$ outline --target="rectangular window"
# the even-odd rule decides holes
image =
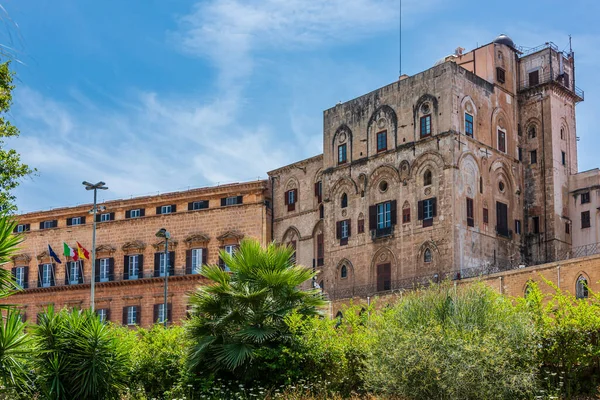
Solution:
[[[317,197],[318,203],[321,203],[322,201],[322,181],[319,181],[315,183],[315,196]]]
[[[536,164],[537,162],[537,152],[538,151],[534,150],[530,152],[530,156],[531,164]]]
[[[496,202],[496,206],[497,211],[496,216],[496,228],[497,234],[505,237],[509,237],[508,216],[508,206],[505,204],[500,202]]]
[[[128,306],[130,307],[126,307],[127,315],[126,319],[127,325],[134,325],[138,324],[138,318],[137,307],[135,306]]]
[[[569,74],[565,72],[563,74],[563,83],[565,87],[570,88],[570,83]]]
[[[474,227],[474,204],[473,199],[467,197],[466,201],[466,205],[467,225],[470,227]]]
[[[46,221],[42,222],[41,227],[41,229],[48,229],[56,227],[54,219],[50,221]]]
[[[347,148],[345,143],[343,144],[338,146],[338,164],[342,164],[346,163],[347,159]]]
[[[506,134],[504,131],[500,130],[499,129],[497,133],[498,135],[498,150],[504,153],[506,153]]]
[[[163,205],[165,206],[161,206],[161,214],[170,214],[172,212],[172,208],[171,205]]]
[[[112,220],[111,219],[111,214],[109,213],[105,213],[100,215],[100,222],[104,222]]]
[[[17,233],[21,233],[25,231],[25,224],[19,224],[18,226],[17,224],[16,231]]]
[[[358,228],[358,233],[364,233],[364,219],[360,219],[359,218],[357,226],[358,224],[357,230]]]
[[[566,164],[566,154],[563,150],[561,153],[562,159],[562,165],[565,166]]]
[[[284,203],[287,207],[288,212],[296,210],[295,209],[295,205],[298,199],[297,193],[297,189],[293,189],[286,191],[284,195]]]
[[[503,68],[497,67],[496,70],[497,77],[497,81],[500,83],[505,83],[505,71]]]
[[[207,200],[203,200],[201,201],[196,201],[191,203],[191,210],[196,210],[205,209],[209,208],[209,201]]]
[[[167,264],[168,266],[167,260],[169,255],[164,253],[165,252],[161,252],[160,254],[159,252],[159,275],[160,277],[164,277],[167,270]]]
[[[27,284],[25,280],[25,268],[27,267],[17,267],[14,269],[15,273],[15,281],[17,285],[23,288],[27,288]]]
[[[224,248],[225,252],[232,256],[234,255],[234,253],[238,246],[236,245],[225,245]],[[230,271],[230,269],[225,263],[224,266],[224,271]]]
[[[565,222],[565,232],[566,234],[570,234],[570,224],[569,222]]]
[[[71,225],[80,225],[82,224],[82,220],[81,217],[74,217],[72,218],[71,219]]]
[[[433,219],[434,215],[433,211],[433,207],[434,199],[428,199],[423,201],[423,219],[426,220]]]
[[[70,285],[79,284],[80,282],[80,271],[79,264],[80,263],[76,262],[71,261],[73,262],[69,262],[68,269],[69,274],[68,281]]]
[[[523,149],[520,147],[518,147],[518,160],[522,162],[523,160]]]
[[[345,220],[341,221],[341,239],[347,239],[349,236],[349,220]]]
[[[530,72],[529,71],[528,77],[529,75],[529,86],[534,86],[539,84],[539,70],[534,71]]]
[[[139,209],[134,209],[129,211],[129,218],[139,218],[141,215],[141,210]]]
[[[538,216],[534,216],[536,217],[532,217],[532,233],[537,234],[541,233],[540,232],[540,220]]]
[[[391,289],[391,264],[388,263],[384,264],[377,265],[377,291],[383,291]]]
[[[423,138],[431,135],[431,115],[426,115],[420,118],[420,134],[421,138]]]
[[[167,319],[167,311],[164,303],[161,303],[157,305],[157,323],[164,323]]]
[[[231,197],[222,198],[221,201],[221,206],[231,206],[241,204],[243,204],[243,196],[229,196]]]
[[[521,220],[515,220],[515,233],[519,235],[521,234]]]
[[[584,192],[586,193],[581,193],[581,204],[591,203],[590,202],[590,192]]]
[[[411,217],[410,208],[407,207],[402,210],[402,219],[403,223],[410,223]]]
[[[108,258],[107,258],[100,259],[99,282],[108,282],[110,279],[110,259]]]
[[[487,208],[483,208],[483,222],[484,224],[488,224],[489,222],[489,213]]]
[[[387,202],[383,203],[377,204],[377,229],[383,229],[391,227],[391,202]]]
[[[42,269],[42,287],[48,287],[52,286],[53,279],[53,269],[52,264],[43,264]]]
[[[583,211],[585,212],[581,212],[581,227],[584,228],[590,228],[591,226],[590,211]]]
[[[192,258],[191,273],[193,274],[197,274],[201,273],[202,269],[203,251],[203,249],[199,248],[197,249],[192,249],[191,254]]]
[[[288,190],[288,196],[287,194],[288,200],[288,204],[294,204],[295,202],[295,192],[294,190],[290,190],[289,192]]]
[[[317,234],[317,266],[323,266],[324,264],[324,236],[322,233],[318,233],[320,234]]]
[[[142,277],[139,276],[139,263],[140,259],[139,255],[131,255],[129,256],[128,257],[128,266],[126,266],[128,269],[128,276],[130,280],[138,279]]]
[[[97,310],[97,314],[99,317],[100,321],[105,322],[108,320],[108,309],[99,309]]]
[[[465,113],[465,133],[467,136],[474,137],[473,124],[473,116],[467,113]]]
[[[387,131],[382,131],[377,133],[377,152],[381,152],[387,150]]]

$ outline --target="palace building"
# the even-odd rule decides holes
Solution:
[[[268,172],[273,184],[274,240],[294,245],[298,262],[319,270],[318,284],[332,299],[371,295],[441,278],[459,279],[573,257],[579,247],[598,242],[599,170],[578,174],[575,106],[585,94],[575,85],[574,52],[561,52],[552,42],[524,52],[506,35],[500,35],[492,42],[466,53],[462,48],[435,63],[434,67],[412,76],[403,75],[396,82],[323,112],[323,154]]]
[[[177,323],[186,317],[187,295],[204,281],[198,273],[203,264],[219,264],[226,268],[219,258],[219,250],[233,253],[242,237],[255,238],[265,245],[271,238],[270,196],[267,181],[260,181],[233,184],[102,203],[105,210],[97,215],[95,294],[95,308],[103,318],[118,323],[148,327],[164,318],[164,275],[167,267],[164,254],[165,242],[155,235],[162,227],[171,233],[171,238],[168,243],[169,265],[167,319]],[[22,232],[25,238],[18,254],[14,256],[10,267],[23,290],[10,297],[7,301],[20,307],[25,318],[34,321],[38,313],[51,304],[58,308],[88,308],[90,303],[90,283],[92,276],[89,261],[75,262],[63,256],[63,241],[73,247],[78,242],[91,253],[92,227],[91,204],[25,214],[20,217],[16,231]],[[48,244],[60,256],[60,265],[48,255]]]

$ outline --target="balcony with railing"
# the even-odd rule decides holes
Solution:
[[[378,228],[371,230],[371,236],[372,240],[393,236],[394,232],[394,225],[392,225],[388,227]]]
[[[520,92],[539,86],[550,83],[553,83],[570,92],[577,98],[577,101],[584,101],[584,91],[581,89],[573,85],[572,78],[566,73],[561,74],[557,71],[547,71],[542,73],[538,71],[531,72],[522,80],[518,84],[518,89]]]

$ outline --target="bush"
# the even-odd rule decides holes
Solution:
[[[391,308],[385,311],[372,332],[375,337],[366,365],[365,387],[373,392],[398,395],[411,399],[435,398],[440,399],[511,399],[528,397],[536,391],[537,355],[537,339],[535,329],[528,313],[514,307],[511,301],[484,285],[478,284],[457,289],[444,285],[408,295]]]

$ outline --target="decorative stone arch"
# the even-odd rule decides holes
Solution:
[[[285,192],[286,191],[294,189],[299,189],[300,185],[298,179],[295,177],[290,177],[286,182],[284,188]]]
[[[511,154],[511,147],[510,145],[513,132],[511,121],[508,117],[508,115],[501,107],[496,107],[492,113],[491,118],[491,128],[490,137],[492,146],[494,149],[498,149],[498,130],[504,131],[506,135],[506,154]]]
[[[334,156],[333,164],[337,166],[337,158],[338,150],[337,146],[346,143],[347,145],[347,163],[352,163],[352,157],[353,137],[352,130],[345,124],[341,124],[337,129],[332,139],[332,153]]]
[[[12,263],[13,261],[14,266],[20,266],[29,265],[31,258],[28,254],[20,254],[16,255],[11,256]]]
[[[295,226],[291,226],[286,229],[286,230],[283,235],[281,241],[282,244],[286,244],[293,240],[293,239],[297,238],[297,240],[301,240],[301,236],[299,231]]]
[[[459,172],[458,176],[459,180],[457,185],[458,193],[462,193],[471,198],[475,198],[478,192],[479,182],[481,175],[481,167],[477,159],[472,152],[469,151],[462,154],[458,160]]]
[[[510,194],[514,194],[516,187],[516,180],[514,176],[510,167],[504,159],[498,158],[490,165],[489,170],[490,178],[491,176],[496,184],[499,182],[499,178],[503,178],[505,183],[509,186],[504,192],[509,198]],[[499,192],[498,185],[495,185],[494,190],[495,192]]]
[[[339,196],[345,191],[349,194],[358,194],[358,188],[355,181],[350,177],[344,176],[339,179],[336,182],[331,188],[329,192],[329,199],[335,199]]]
[[[524,297],[526,298],[528,294],[532,289],[532,286],[536,281],[532,279],[528,279],[526,283],[522,286],[522,292]]]
[[[589,275],[585,271],[581,270],[575,275],[576,277],[573,287],[574,287],[575,291],[576,298],[580,299],[589,297],[589,288],[591,281]],[[581,290],[585,292],[580,292],[580,282],[582,279],[585,280],[585,288],[582,287]]]
[[[560,122],[560,127],[559,136],[561,131],[563,134],[563,136],[562,137],[558,136],[562,139],[566,141],[569,136],[570,132],[570,130],[568,122],[565,117],[561,117]]]
[[[530,133],[530,131],[531,127],[535,127],[535,129],[536,137],[540,132],[541,126],[541,122],[538,118],[534,117],[530,117],[526,122],[524,126],[525,130],[524,131],[528,139],[531,138]]]
[[[381,105],[371,114],[367,128],[367,154],[371,156],[371,153],[376,154],[377,150],[377,133],[385,130],[387,133],[388,150],[390,148],[390,144],[392,144],[394,149],[397,145],[397,116],[394,110],[389,105]],[[375,148],[375,151],[370,150]]]
[[[416,265],[423,267],[427,266],[430,270],[431,269],[437,270],[441,262],[439,250],[435,242],[429,239],[420,245],[417,255]],[[425,263],[424,258],[427,250],[431,251],[431,262]]]
[[[399,264],[396,257],[394,253],[389,247],[383,246],[378,249],[373,255],[371,259],[370,270],[370,283],[376,285],[377,283],[377,266],[383,264],[389,263],[391,266],[391,280],[397,279],[397,272],[396,270]]]
[[[374,170],[373,170],[369,176],[368,183],[368,190],[370,191],[377,187],[377,186],[382,179],[388,179],[392,181],[396,184],[400,184],[400,176],[398,171],[393,165],[389,164],[384,164],[379,166]]]
[[[439,153],[428,151],[421,155],[413,162],[411,170],[412,175],[411,178],[416,181],[421,178],[427,167],[429,166],[436,170],[439,173],[443,171],[445,164],[442,157]]]
[[[353,264],[346,258],[342,258],[337,264],[335,271],[335,281],[337,285],[341,285],[349,287],[354,287],[355,280],[355,276]],[[347,273],[348,273],[346,278],[341,278],[341,271],[344,266],[347,268]]]
[[[414,138],[415,141],[420,139],[420,117],[423,115],[422,110],[422,106],[427,103],[431,104],[430,105],[431,113],[431,127],[432,137],[437,131],[438,121],[437,117],[439,113],[437,97],[431,94],[427,93],[419,97],[415,104],[413,108],[413,116]]]

